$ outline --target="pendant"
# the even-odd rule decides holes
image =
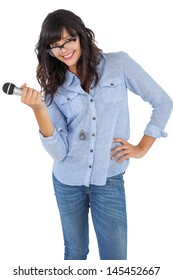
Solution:
[[[82,130],[81,129],[79,136],[80,140],[85,140],[86,136],[85,132]]]

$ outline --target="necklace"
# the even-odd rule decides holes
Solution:
[[[86,135],[84,131],[85,130],[81,130],[79,134],[79,139],[81,140],[85,140],[86,139]]]

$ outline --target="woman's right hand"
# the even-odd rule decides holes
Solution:
[[[27,87],[26,83],[21,86],[22,91],[21,102],[25,104],[32,108],[36,118],[37,122],[39,126],[39,130],[42,135],[46,137],[52,136],[54,131],[54,126],[47,111],[45,104],[45,102],[41,100],[42,94],[39,92],[31,88]]]
[[[45,108],[45,103],[41,98],[42,94],[36,90],[32,88],[27,87],[27,85],[26,83],[21,86],[22,91],[21,102],[27,105],[33,109],[33,110],[42,109],[44,106]]]

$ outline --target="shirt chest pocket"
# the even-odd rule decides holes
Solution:
[[[81,112],[83,107],[79,93],[75,92],[74,93],[66,94],[68,95],[63,95],[59,94],[57,98],[58,103],[60,108],[64,115],[68,118],[74,118]]]
[[[101,91],[102,100],[106,103],[117,103],[121,98],[122,100],[123,92],[123,80],[120,78],[116,78],[118,79],[114,79],[102,81],[100,85]]]

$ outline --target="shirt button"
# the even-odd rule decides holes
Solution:
[[[94,120],[96,120],[96,117],[91,118]]]
[[[92,165],[89,165],[89,168],[92,168]]]
[[[68,97],[67,100],[70,101],[70,97]]]
[[[93,99],[90,99],[90,102],[93,102]]]
[[[92,133],[92,136],[95,137],[95,133]]]
[[[93,150],[93,149],[91,149],[90,151],[92,154]]]
[[[93,87],[93,86],[91,86],[90,88],[92,91]]]

